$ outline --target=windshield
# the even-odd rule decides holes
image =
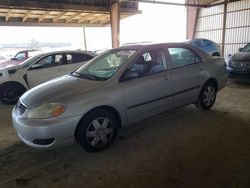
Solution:
[[[244,47],[242,51],[245,52],[250,52],[250,43],[248,44]]]
[[[40,55],[36,55],[36,56],[30,58],[26,60],[22,63],[20,64],[21,66],[21,68],[28,68],[30,66],[39,59],[40,59],[41,56]]]
[[[105,53],[94,59],[88,64],[85,66],[83,66],[73,73],[73,76],[97,80],[105,80],[113,76],[119,69],[136,51],[136,50],[117,49],[113,49]]]

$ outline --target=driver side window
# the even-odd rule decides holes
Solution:
[[[25,52],[19,52],[15,57],[15,59],[21,60],[22,61],[26,59],[25,56]]]
[[[159,48],[160,49],[156,49],[150,50],[146,52],[137,58],[133,65],[128,69],[131,71],[138,72],[139,76],[149,75],[153,74],[166,70],[167,66],[166,65],[166,61],[165,54],[163,49]]]
[[[57,66],[62,64],[62,54],[58,54],[54,55],[50,55],[45,57],[36,63],[37,64],[32,65],[31,69],[38,69],[50,67]]]

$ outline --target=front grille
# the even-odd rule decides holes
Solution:
[[[17,114],[20,115],[21,115],[25,112],[26,108],[23,104],[19,101],[16,108],[17,110]]]

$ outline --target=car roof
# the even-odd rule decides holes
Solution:
[[[16,53],[27,52],[31,52],[40,51],[42,50],[36,49],[29,49],[25,50],[21,50]]]
[[[38,54],[37,56],[43,56],[56,54],[61,53],[77,53],[86,54],[94,57],[98,55],[98,54],[95,53],[91,51],[87,51],[75,50],[62,50],[58,51],[46,52]]]
[[[177,43],[152,43],[148,44],[147,42],[145,45],[145,43],[133,45],[128,45],[117,48],[118,49],[134,49],[138,50],[151,47],[155,47],[168,46],[178,46],[189,47],[193,48],[193,46],[187,43],[183,42],[177,42],[179,43],[175,42]]]

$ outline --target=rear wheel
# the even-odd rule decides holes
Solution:
[[[109,147],[114,141],[116,137],[118,130],[118,123],[117,119],[114,114],[109,111],[102,109],[98,109],[92,111],[85,116],[80,122],[77,128],[76,133],[77,140],[84,149],[89,152],[96,152],[101,151]]]
[[[216,98],[217,90],[215,84],[212,82],[207,82],[203,87],[199,96],[199,99],[198,104],[202,109],[207,110],[211,108],[215,102]]]
[[[7,83],[0,86],[0,99],[3,103],[8,104],[16,104],[21,95],[26,91],[25,87],[20,84],[16,83]]]

